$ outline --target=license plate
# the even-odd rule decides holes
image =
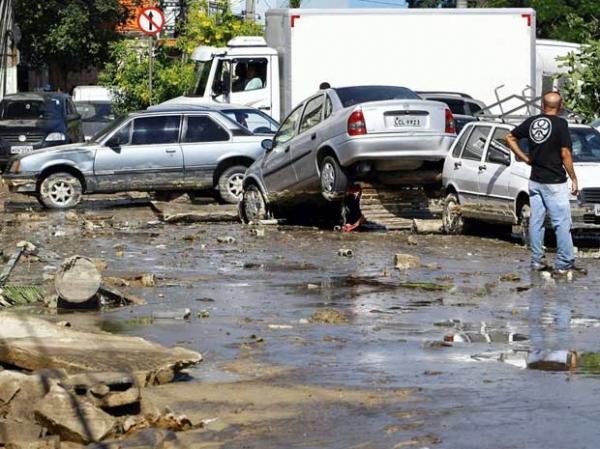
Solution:
[[[596,216],[600,216],[600,204],[595,204],[594,207],[594,212]]]
[[[396,116],[390,117],[390,121],[392,126],[397,127],[421,127],[422,123],[420,118],[416,118],[403,116]]]
[[[29,145],[27,146],[12,146],[11,149],[11,154],[21,154],[28,153],[33,151],[33,146]]]

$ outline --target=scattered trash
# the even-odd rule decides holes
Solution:
[[[321,309],[314,312],[309,321],[313,323],[326,324],[342,324],[350,322],[348,316],[344,313],[338,310],[334,309],[327,308],[325,309]]]
[[[517,282],[521,281],[521,276],[515,273],[507,273],[500,276],[499,279],[502,282]]]
[[[210,316],[210,312],[206,310],[201,310],[196,314],[197,318],[209,318]]]
[[[157,311],[152,314],[152,318],[160,320],[160,319],[183,320],[188,320],[191,316],[191,311],[188,307],[184,309],[177,310],[161,311]]]
[[[280,330],[293,329],[293,326],[291,325],[277,324],[269,324],[268,327],[270,329],[276,330]]]
[[[401,270],[407,270],[413,268],[418,268],[421,266],[421,262],[420,257],[407,254],[396,254],[394,257],[395,268]]]
[[[343,248],[342,248],[337,251],[338,256],[347,257],[353,257],[353,252],[351,249]]]
[[[418,234],[437,234],[442,233],[443,225],[441,220],[429,220],[413,219],[412,226],[412,231]]]
[[[234,222],[239,220],[238,213],[238,205],[213,205],[215,204],[200,205],[151,201],[151,207],[160,219],[167,223],[182,223],[205,222],[224,222],[222,221]]]
[[[529,353],[527,359],[527,368],[536,370],[555,371],[573,371],[577,366],[577,354],[575,351],[559,350],[537,350]]]
[[[310,283],[308,284],[307,285],[307,289],[312,290],[316,289],[320,289],[322,285]]]
[[[234,237],[230,236],[220,236],[216,238],[218,243],[228,244],[232,244],[236,242],[236,240]]]
[[[102,277],[93,262],[89,259],[79,255],[75,255],[65,260],[55,274],[54,283],[55,289],[60,298],[59,303],[59,307],[64,307],[68,308],[77,307],[98,307],[99,303],[97,294],[101,283]]]
[[[264,237],[265,235],[265,229],[263,228],[254,228],[250,230],[251,233],[257,237]]]

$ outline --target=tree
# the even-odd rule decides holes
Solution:
[[[302,0],[289,0],[289,7],[292,8],[300,8],[301,6]]]
[[[177,39],[174,46],[158,45],[155,50],[153,85],[152,99],[150,98],[149,81],[149,47],[146,39],[129,39],[111,45],[109,61],[99,76],[99,82],[112,90],[115,95],[114,108],[117,113],[124,113],[134,110],[144,109],[150,105],[182,95],[191,90],[195,81],[195,66],[190,57],[195,48],[202,45],[211,46],[225,46],[228,40],[235,36],[246,35],[263,35],[262,28],[254,22],[246,21],[232,14],[226,1],[221,1],[219,10],[210,14],[208,3],[203,0],[195,0],[189,5],[184,22],[179,26]]]
[[[560,58],[563,67],[569,68],[566,77],[566,82],[561,90],[564,99],[566,107],[577,113],[587,120],[590,121],[600,116],[600,40],[591,40],[581,47],[581,51],[577,53],[573,52],[563,58]]]
[[[114,26],[125,22],[128,16],[127,10],[116,0],[15,0],[15,19],[21,30],[22,38],[19,45],[22,57],[32,66],[54,63],[60,68],[63,79],[63,89],[65,86],[67,72],[101,64],[108,56],[108,45],[119,38]]]

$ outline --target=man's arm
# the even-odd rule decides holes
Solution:
[[[506,140],[509,147],[518,158],[526,163],[530,165],[531,161],[529,157],[523,152],[519,145],[516,137],[512,133],[508,133]]]
[[[576,175],[573,164],[572,155],[570,149],[566,147],[561,148],[561,153],[564,166],[572,182],[571,191],[572,195],[578,195],[578,183]]]

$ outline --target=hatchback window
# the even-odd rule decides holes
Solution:
[[[467,159],[479,161],[481,160],[486,142],[491,130],[491,127],[476,126],[473,129],[464,149],[462,156],[463,159]]]
[[[323,95],[319,95],[319,96],[311,100],[307,103],[301,123],[300,128],[300,134],[310,129],[320,123],[321,119],[321,115],[323,107]]]
[[[180,125],[180,116],[176,115],[167,116],[141,117],[135,119],[133,123],[133,129],[131,141],[131,145],[171,144],[178,142],[179,129]]]
[[[288,116],[281,126],[279,130],[274,139],[274,146],[287,143],[289,141],[294,137],[302,109],[300,105]]]
[[[453,150],[452,155],[455,158],[459,158],[465,143],[471,132],[472,128],[467,128],[460,136]]]
[[[483,110],[482,109],[478,104],[469,102],[469,106],[471,114],[472,115],[474,115],[479,112]]]
[[[185,143],[202,142],[209,142],[228,141],[230,137],[228,132],[223,127],[207,116],[191,116],[187,118],[187,128],[185,136],[183,140]]]
[[[422,99],[417,94],[408,88],[395,86],[359,86],[357,87],[336,88],[335,90],[342,103],[345,108],[361,103],[399,99]]]
[[[431,98],[432,101],[439,101],[445,103],[450,109],[453,114],[468,115],[465,109],[465,101],[457,99],[441,98]]]
[[[507,129],[501,128],[497,128],[494,132],[490,144],[488,152],[486,156],[486,161],[489,162],[492,154],[496,154],[498,157],[502,157],[509,153],[509,156],[511,151],[509,148],[506,141],[506,138],[509,132]]]

